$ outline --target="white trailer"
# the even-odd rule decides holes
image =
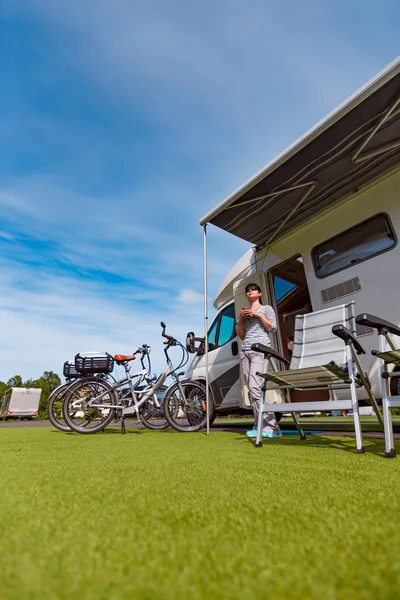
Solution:
[[[9,389],[8,389],[2,397],[0,403],[0,418],[7,420],[8,418],[27,419],[31,420],[38,415],[38,411],[41,394],[41,388],[20,388],[14,387]]]
[[[388,320],[400,325],[399,284],[400,247],[397,242],[400,232],[400,57],[354,95],[220,204],[199,222],[203,227],[210,223],[254,244],[231,270],[220,287],[213,303],[218,312],[208,331],[209,386],[218,412],[248,407],[247,395],[240,379],[239,361],[240,341],[236,336],[235,325],[240,308],[247,305],[244,292],[245,285],[251,281],[259,284],[263,292],[263,303],[272,305],[276,311],[279,323],[278,333],[273,336],[273,345],[289,359],[295,316],[354,300],[356,315],[365,312],[379,315]],[[380,398],[379,364],[369,351],[377,347],[377,340],[372,328],[358,327],[357,334],[367,353],[361,357],[363,369],[368,372],[374,394]],[[201,350],[195,354],[186,373],[188,378],[205,381],[205,357]],[[295,392],[293,396],[300,400],[303,392]],[[307,392],[307,399],[312,400],[313,392]]]

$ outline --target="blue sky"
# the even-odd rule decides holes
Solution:
[[[400,9],[397,1],[374,2],[251,0],[245,3],[235,0],[193,1],[133,0],[32,0],[28,2],[5,0],[0,24],[2,92],[0,126],[2,149],[0,160],[0,314],[2,338],[0,349],[1,381],[19,372],[25,377],[38,377],[46,368],[61,372],[62,362],[81,350],[128,352],[144,342],[152,344],[155,370],[163,368],[158,321],[165,320],[173,334],[181,337],[189,330],[202,331],[202,231],[197,222],[202,216],[397,56]],[[209,290],[211,299],[228,271],[250,245],[210,226],[209,233]]]

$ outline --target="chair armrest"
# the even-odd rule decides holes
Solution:
[[[357,339],[345,326],[339,324],[332,327],[332,333],[343,340],[346,345],[352,345],[358,354],[367,354]]]
[[[262,353],[267,358],[273,357],[283,362],[284,364],[288,365],[291,363],[286,358],[277,352],[277,351],[270,347],[260,343],[255,343],[257,344],[252,344],[251,349],[251,350]]]
[[[356,316],[356,323],[362,325],[373,328],[378,330],[379,333],[383,333],[384,331],[389,332],[395,335],[400,336],[400,328],[396,325],[379,317],[370,314],[364,313]]]

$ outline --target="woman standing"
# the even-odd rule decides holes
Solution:
[[[261,343],[270,347],[269,333],[276,331],[276,318],[274,310],[270,306],[261,304],[261,289],[257,284],[249,283],[244,290],[249,303],[249,308],[241,309],[240,316],[237,326],[237,332],[241,340],[243,340],[240,358],[240,362],[243,374],[249,390],[249,398],[255,421],[253,428],[245,434],[249,437],[256,437],[262,380],[262,378],[255,373],[264,371],[264,358],[261,353],[251,350],[252,344]],[[272,438],[283,437],[280,428],[274,413],[264,413],[262,438]]]

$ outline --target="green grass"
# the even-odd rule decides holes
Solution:
[[[400,529],[398,525],[400,502],[400,459],[385,460],[382,440],[365,439],[366,455],[356,455],[354,439],[310,437],[304,443],[294,437],[268,441],[258,450],[241,433],[213,432],[208,439],[205,434],[183,434],[130,429],[124,437],[115,428],[94,436],[67,435],[48,427],[32,428],[0,428],[1,505],[2,520],[0,597],[9,600],[92,598],[97,600],[201,598],[258,599],[389,599],[398,597],[400,586]]]

